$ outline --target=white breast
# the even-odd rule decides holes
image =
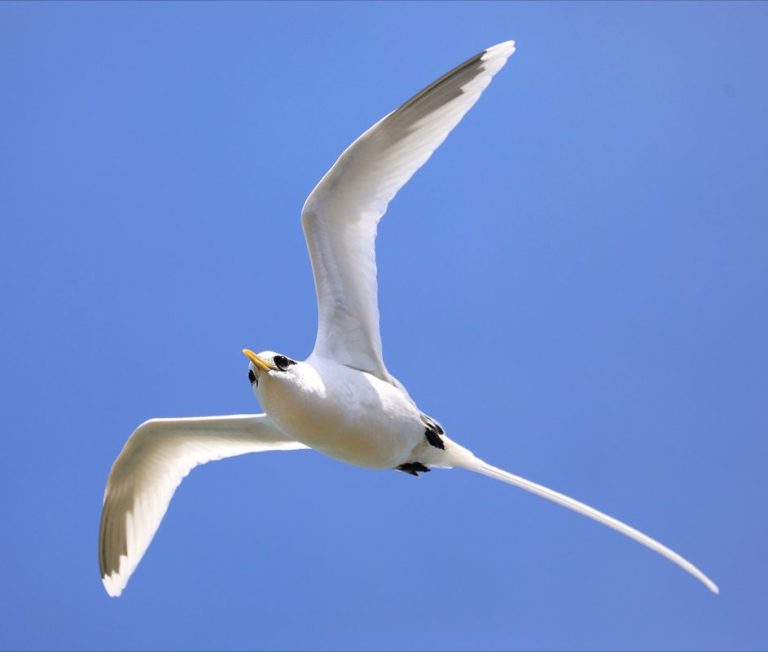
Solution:
[[[268,375],[262,374],[256,393],[267,414],[284,431],[302,443],[339,460],[369,468],[392,468],[412,460],[413,450],[424,441],[424,428],[417,408],[402,390],[370,374],[349,368],[336,362],[315,356],[292,367],[289,372],[272,372]]]

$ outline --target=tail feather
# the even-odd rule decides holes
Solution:
[[[463,468],[523,489],[561,505],[611,528],[646,546],[679,566],[699,580],[713,593],[719,594],[719,587],[699,569],[685,558],[661,543],[632,527],[586,504],[553,490],[491,465],[480,459],[466,449],[451,442],[451,466]]]

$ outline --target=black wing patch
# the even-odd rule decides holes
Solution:
[[[426,473],[430,471],[428,467],[418,462],[411,463],[407,463],[399,465],[396,469],[403,472],[410,474],[418,478],[418,473]]]
[[[425,436],[429,444],[434,447],[443,450],[445,449],[445,445],[441,437],[444,433],[444,430],[439,423],[430,417],[424,414],[421,415],[422,420],[425,425]]]

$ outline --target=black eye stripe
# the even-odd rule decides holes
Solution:
[[[253,384],[257,379],[252,369],[249,369],[248,374],[248,378],[251,384]]]
[[[289,366],[297,364],[296,362],[282,355],[276,355],[274,358],[274,364],[282,371],[286,371]]]

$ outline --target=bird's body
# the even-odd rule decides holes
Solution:
[[[375,241],[378,224],[395,194],[425,162],[475,102],[515,49],[511,41],[489,48],[447,73],[368,129],[347,148],[310,194],[302,211],[302,223],[313,268],[318,304],[318,329],[314,350],[303,363],[277,353],[244,351],[249,360],[248,378],[266,414],[217,417],[149,420],[134,431],[112,467],[105,492],[100,531],[99,556],[102,580],[109,595],[120,595],[152,539],[180,482],[195,467],[206,462],[247,453],[311,448],[339,460],[369,469],[394,469],[416,476],[435,467],[460,467],[524,489],[555,502],[614,529],[670,559],[717,592],[717,586],[686,559],[645,534],[581,502],[486,463],[447,436],[438,422],[422,412],[400,382],[388,372],[382,356],[377,299]],[[465,380],[472,377],[471,360],[458,360]]]
[[[424,435],[425,427],[419,410],[402,389],[369,373],[350,368],[314,354],[303,362],[295,363],[287,372],[277,373],[260,371],[258,384],[254,382],[254,391],[261,405],[277,426],[303,444],[338,460],[373,469],[393,469],[402,464],[414,462],[427,443]],[[261,357],[268,359],[269,351]]]

